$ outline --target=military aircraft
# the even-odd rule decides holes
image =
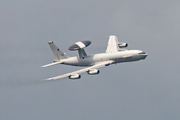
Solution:
[[[77,71],[54,77],[46,79],[47,80],[55,80],[60,79],[65,77],[69,77],[69,79],[80,79],[81,77],[80,73],[87,72],[87,74],[92,75],[98,74],[101,72],[96,68],[98,68],[124,62],[130,62],[134,61],[143,60],[147,57],[147,53],[144,52],[140,50],[129,50],[123,49],[121,48],[125,48],[129,45],[128,44],[123,42],[121,43],[118,42],[118,38],[116,36],[113,35],[109,36],[109,40],[107,48],[106,53],[103,53],[91,55],[87,55],[84,49],[85,48],[91,44],[91,41],[85,40],[87,41],[81,41],[77,42],[71,46],[69,48],[70,51],[78,51],[79,56],[74,57],[70,57],[68,56],[57,47],[53,42],[54,41],[49,41],[48,43],[56,59],[55,58],[54,63],[48,64],[41,67],[46,67],[58,64],[61,64],[74,66],[78,66],[87,67]]]

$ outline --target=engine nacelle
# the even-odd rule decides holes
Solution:
[[[77,74],[73,74],[69,76],[69,79],[80,79],[81,77],[81,75]]]
[[[128,47],[128,44],[126,43],[118,43],[119,48],[123,48]]]
[[[88,70],[87,72],[89,75],[93,75],[101,73],[100,72],[100,71],[96,69],[90,69],[92,70]]]

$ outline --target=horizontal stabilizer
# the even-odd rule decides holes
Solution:
[[[40,67],[47,67],[58,64],[63,63],[61,62],[56,62],[52,63],[42,66]]]

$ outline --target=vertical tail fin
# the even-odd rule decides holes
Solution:
[[[59,49],[53,42],[54,41],[49,41],[48,43],[56,59],[56,60],[65,59],[69,57]]]

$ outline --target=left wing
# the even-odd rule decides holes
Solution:
[[[91,69],[94,69],[102,67],[107,66],[114,63],[114,61],[105,61],[100,63],[99,63],[90,67],[85,68],[77,71],[73,72],[58,76],[46,79],[47,80],[55,80],[70,76],[74,74],[78,74],[81,73],[86,72]]]

